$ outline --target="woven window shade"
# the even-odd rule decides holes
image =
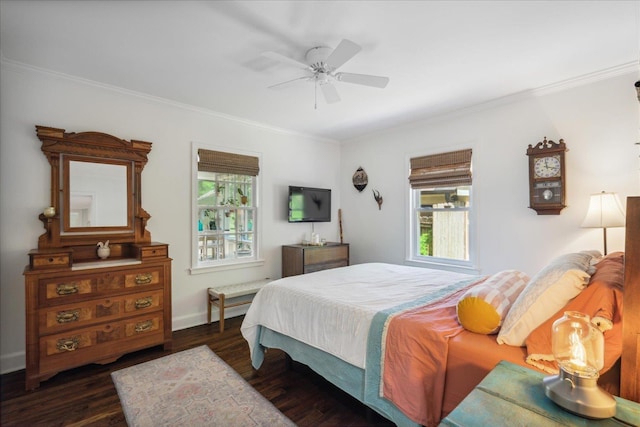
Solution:
[[[231,153],[203,149],[199,149],[198,152],[199,159],[198,164],[198,170],[219,173],[227,173],[253,176],[257,176],[259,172],[259,160],[257,157]]]
[[[436,187],[451,186],[471,185],[472,180],[471,167],[471,161],[472,149],[456,151],[414,158],[410,159],[411,170],[409,178],[411,188],[415,189]]]

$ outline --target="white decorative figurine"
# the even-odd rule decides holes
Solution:
[[[97,243],[98,248],[97,251],[98,256],[102,259],[107,259],[110,255],[110,251],[109,242],[107,239],[106,243],[102,243],[102,242]]]

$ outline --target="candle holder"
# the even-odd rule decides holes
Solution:
[[[56,212],[55,207],[51,206],[47,207],[43,210],[43,215],[48,218],[51,218],[55,216],[56,214]]]

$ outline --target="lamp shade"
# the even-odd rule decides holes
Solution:
[[[625,227],[625,216],[619,199],[617,193],[608,193],[603,191],[602,193],[592,194],[590,200],[588,211],[582,223],[581,227],[588,228]]]

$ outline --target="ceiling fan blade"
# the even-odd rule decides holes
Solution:
[[[320,84],[320,87],[323,93],[326,102],[330,104],[333,103],[338,102],[341,100],[339,95],[338,94],[336,89],[332,84],[328,83],[323,83],[325,84]]]
[[[289,65],[306,70],[310,69],[309,65],[303,63],[273,51],[262,52],[262,56],[266,57],[273,60]]]
[[[341,66],[356,55],[361,49],[361,47],[355,43],[347,39],[343,39],[340,43],[329,56],[326,61],[326,63],[331,69],[335,70]]]
[[[389,82],[389,78],[385,77],[369,75],[350,73],[337,73],[335,76],[337,80],[345,82],[381,88],[385,88]]]
[[[288,85],[294,82],[301,80],[308,80],[312,77],[304,76],[302,77],[300,77],[290,80],[275,84],[275,85],[268,86],[269,89],[280,88],[283,86]]]

